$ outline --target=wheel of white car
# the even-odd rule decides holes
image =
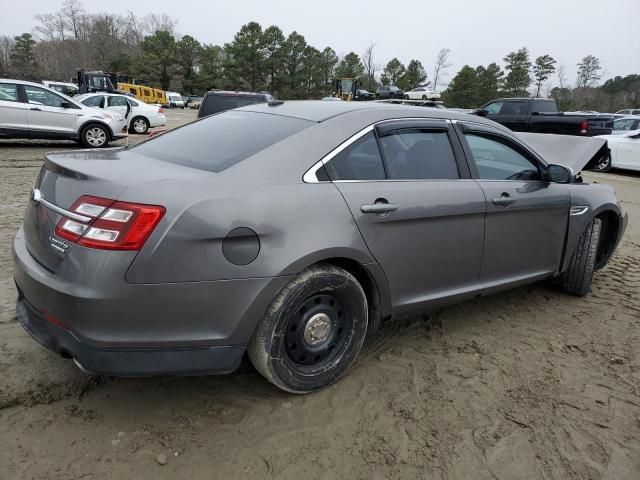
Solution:
[[[612,167],[612,161],[611,154],[607,154],[607,155],[602,156],[598,161],[591,169],[591,170],[599,172],[605,172],[609,171]]]
[[[334,383],[347,371],[357,357],[365,338],[368,321],[368,302],[362,287],[350,273],[333,265],[316,265],[304,271],[284,288],[271,304],[250,342],[248,349],[248,355],[256,369],[268,380],[281,389],[291,393],[308,393]]]
[[[85,127],[82,131],[80,136],[80,140],[83,145],[88,148],[100,148],[106,146],[111,138],[106,127],[98,124],[93,124]]]
[[[602,219],[596,218],[589,223],[581,236],[570,261],[568,269],[560,277],[560,286],[562,290],[570,294],[578,296],[584,296],[589,293],[595,268],[596,259],[602,225]]]
[[[132,119],[131,123],[132,131],[138,134],[146,134],[149,128],[149,123],[147,119],[139,116]]]

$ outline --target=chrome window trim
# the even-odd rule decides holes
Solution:
[[[446,119],[430,117],[401,117],[399,118],[385,119],[374,123],[361,130],[346,140],[331,151],[306,171],[303,176],[303,183],[330,183],[347,182],[351,183],[379,181],[398,181],[389,179],[367,180],[326,180],[322,181],[318,180],[316,172],[338,154],[360,138],[370,132],[374,130],[377,125],[387,122],[410,120],[431,120],[442,121],[448,124],[452,124],[451,119]],[[420,179],[409,179],[409,181],[420,181]]]
[[[85,223],[91,222],[92,218],[90,217],[66,210],[46,200],[42,195],[39,189],[34,188],[32,192],[32,201],[37,204],[40,203],[49,209],[61,215],[70,219]]]

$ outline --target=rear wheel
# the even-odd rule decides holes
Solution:
[[[143,117],[134,117],[131,122],[131,128],[132,132],[139,134],[146,134],[149,128],[149,123],[147,119]]]
[[[268,380],[281,389],[293,393],[308,393],[329,385],[339,379],[353,363],[362,346],[367,329],[368,317],[367,298],[361,286],[351,274],[340,268],[330,265],[319,265],[307,269],[282,290],[273,302],[258,327],[249,345],[248,354],[255,368]]]
[[[86,126],[80,133],[80,140],[83,145],[88,148],[100,148],[105,146],[109,143],[110,137],[109,133],[106,127],[96,124]]]
[[[562,290],[570,294],[578,296],[584,296],[589,293],[595,268],[596,258],[602,225],[602,221],[597,218],[589,223],[584,231],[572,256],[567,271],[563,273],[560,279],[560,286]]]

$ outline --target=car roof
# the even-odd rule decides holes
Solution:
[[[256,92],[238,91],[215,90],[210,90],[205,93],[205,95],[236,95],[241,96],[239,95],[256,96],[265,96],[271,94],[265,93]]]
[[[452,111],[445,109],[438,109],[419,106],[403,105],[379,102],[369,102],[306,100],[295,100],[293,101],[282,101],[254,104],[238,108],[238,110],[293,117],[315,122],[321,122],[339,116],[353,112],[362,111],[371,111],[377,117],[384,111],[389,111],[389,118],[399,118],[424,117],[449,120],[465,120],[489,125],[502,130],[506,129],[495,122],[477,116]]]
[[[623,120],[640,120],[640,115],[624,115],[626,116],[619,117],[614,120],[614,121]]]

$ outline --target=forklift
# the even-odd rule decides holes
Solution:
[[[335,87],[334,97],[338,98],[345,101],[351,101],[356,99],[357,93],[358,83],[358,79],[354,78],[339,78],[341,79],[336,79],[334,83]]]

